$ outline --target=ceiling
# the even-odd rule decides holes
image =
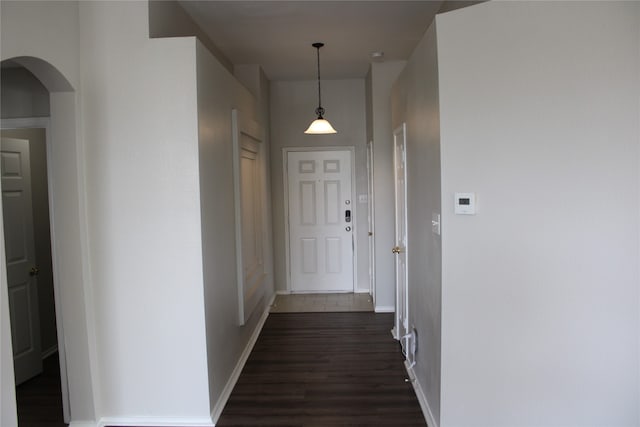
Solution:
[[[316,78],[316,50],[310,45],[314,42],[324,42],[325,46],[320,50],[322,79],[363,78],[367,72],[371,61],[370,53],[378,51],[384,52],[384,60],[407,60],[437,13],[443,6],[443,1],[204,1],[184,0],[179,2],[196,23],[205,31],[213,42],[233,64],[260,64],[270,80],[303,80]],[[450,9],[466,5],[470,2],[445,2],[444,8]]]

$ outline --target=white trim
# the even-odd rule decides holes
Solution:
[[[368,233],[367,237],[368,241],[369,257],[368,269],[369,275],[369,290],[374,306],[376,302],[376,278],[375,274],[376,258],[375,241],[376,237],[375,228],[375,194],[374,190],[375,174],[375,170],[374,166],[375,162],[375,155],[373,140],[369,140],[367,143],[367,185],[368,203],[367,207],[368,225]]]
[[[127,426],[150,427],[214,427],[215,425],[209,418],[203,417],[187,417],[181,418],[159,417],[104,417],[98,422],[97,427],[114,426]],[[79,424],[72,423],[69,427],[95,427],[96,424],[81,423]]]
[[[42,351],[42,353],[41,357],[43,360],[54,354],[58,351],[58,346],[57,344],[52,346],[49,349]]]
[[[316,294],[349,294],[353,292],[348,291],[319,291],[321,292],[316,291],[304,292],[305,291],[298,292],[294,292],[286,290],[279,290],[274,293],[277,295],[301,295],[309,293]],[[353,291],[354,294],[369,294],[369,289],[357,289]],[[391,307],[391,308],[393,312],[393,307]]]
[[[78,196],[78,225],[81,254],[80,259],[84,298],[84,311],[87,339],[88,366],[90,379],[89,384],[92,392],[91,401],[91,409],[95,417],[97,417],[102,403],[99,370],[96,326],[92,268],[89,255],[91,245],[89,229],[88,200],[88,192],[86,187],[87,173],[86,168],[85,143],[82,126],[76,126],[74,142],[77,168],[76,177]],[[76,124],[84,124],[82,100],[75,100],[73,104],[75,108],[74,117]],[[53,150],[53,146],[49,149]]]
[[[406,360],[404,365],[415,392],[424,416],[428,426],[431,427],[439,427],[433,415],[432,411],[420,384],[416,377],[414,369],[410,365]]]
[[[275,294],[273,294],[266,306],[264,311],[259,321],[244,350],[240,356],[236,365],[231,375],[224,388],[211,413],[211,419],[215,425],[219,418],[238,380],[246,362],[255,345],[265,323],[269,315],[270,309],[275,300]],[[133,426],[137,424],[129,424]]]
[[[405,227],[404,236],[398,235],[398,208],[399,204],[398,199],[398,172],[397,168],[398,164],[397,151],[400,137],[403,150],[403,156],[402,161],[404,177],[403,175],[404,188],[403,219],[406,228],[408,223],[407,217],[408,213],[407,188],[407,127],[405,121],[400,126],[393,131],[393,174],[394,178],[393,182],[394,186],[394,246],[403,244],[405,254],[409,251],[409,237],[408,232]],[[404,274],[404,296],[401,298],[401,290],[398,279],[398,256],[394,256],[395,316],[394,336],[397,340],[408,333],[409,305],[408,257],[405,255]],[[401,341],[403,353],[407,354],[403,342]],[[399,241],[400,236],[404,239],[404,243]],[[401,313],[401,308],[404,304],[404,312]]]
[[[49,125],[50,121],[49,117],[34,117],[30,118],[24,118],[2,119],[0,121],[2,130],[9,129],[36,128],[42,128],[49,129]]]
[[[94,421],[72,421],[69,425],[69,427],[96,427],[100,424]]]
[[[243,229],[242,220],[243,216],[241,178],[241,159],[243,151],[249,148],[242,143],[241,135],[248,135],[255,143],[251,150],[255,149],[258,166],[262,175],[264,132],[258,123],[246,117],[237,109],[232,109],[232,131],[234,190],[234,205],[236,216],[235,228],[236,250],[236,271],[237,277],[239,325],[244,326],[264,295],[264,283],[267,276],[264,261],[266,257],[267,246],[264,240],[265,235],[263,231],[267,225],[265,204],[262,195],[266,193],[264,186],[264,180],[261,180],[260,197],[260,230],[258,230],[260,243],[262,271],[254,283],[258,287],[248,292],[246,288],[252,284],[245,282],[246,278],[243,251]],[[248,299],[247,293],[251,295]]]
[[[49,220],[50,222],[50,230],[52,266],[55,311],[57,335],[57,349],[59,353],[63,415],[64,422],[70,422],[70,404],[68,380],[68,371],[65,342],[64,325],[63,319],[60,283],[56,261],[56,257],[55,234],[53,217],[54,213],[51,208],[54,195],[53,187],[52,172],[52,148],[50,122],[50,117],[34,117],[30,118],[0,119],[0,129],[4,130],[8,129],[45,128],[45,139],[47,166],[47,182],[49,199],[48,202],[50,210]]]
[[[290,250],[289,214],[288,171],[288,152],[304,152],[317,151],[321,152],[328,151],[349,151],[351,163],[351,181],[352,193],[351,202],[352,219],[353,271],[353,286],[351,292],[355,293],[358,288],[358,279],[357,272],[358,268],[357,227],[357,203],[355,159],[355,146],[316,146],[312,147],[282,147],[283,159],[283,184],[284,220],[285,242],[285,266],[286,270],[285,279],[287,292],[292,293],[291,279]]]
[[[378,313],[394,313],[395,311],[395,306],[376,306],[375,308],[375,312]]]
[[[282,162],[283,166],[283,188],[284,220],[285,254],[285,279],[286,291],[290,294],[292,290],[291,281],[290,252],[290,241],[289,218],[289,208],[288,177],[288,153],[289,151],[286,147],[282,149],[283,158]]]

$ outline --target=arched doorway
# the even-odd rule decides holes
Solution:
[[[92,360],[92,353],[89,339],[93,325],[88,316],[91,310],[87,310],[89,303],[88,270],[84,185],[81,151],[76,136],[76,97],[73,87],[60,71],[46,61],[33,57],[17,57],[6,59],[15,67],[22,67],[31,73],[39,80],[49,93],[50,118],[46,127],[46,151],[51,233],[51,247],[56,324],[65,422],[76,420],[95,419]],[[0,258],[0,328],[2,335],[0,346],[0,372],[2,379],[2,401],[3,417],[0,424],[15,425],[15,390],[10,389],[14,382],[13,361],[8,308],[7,266],[4,248]],[[14,120],[10,122],[3,121],[3,127],[8,123],[13,127],[39,127],[46,121]],[[5,241],[3,228],[0,241]]]

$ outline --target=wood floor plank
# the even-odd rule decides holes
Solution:
[[[390,330],[393,325],[393,314],[357,313],[271,313],[216,426],[296,426],[300,427],[333,426],[427,426],[411,384],[407,379],[398,343],[391,337]]]
[[[35,377],[16,387],[16,397],[18,421],[19,427],[65,427],[66,425],[63,420],[61,384],[58,354],[56,353],[43,360],[43,373]]]

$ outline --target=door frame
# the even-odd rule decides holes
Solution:
[[[63,418],[66,424],[70,421],[70,407],[67,362],[65,347],[65,338],[62,311],[60,283],[56,260],[56,245],[51,244],[51,252],[53,272],[53,279],[55,314],[56,322],[57,346],[60,368],[61,386],[63,413]],[[40,128],[45,129],[45,141],[46,149],[48,202],[50,209],[50,214],[49,218],[50,226],[50,240],[54,243],[54,225],[52,219],[52,209],[51,211],[53,192],[53,180],[51,174],[52,148],[50,130],[50,119],[47,117],[34,117],[30,118],[0,119],[0,130]]]
[[[375,308],[376,296],[375,253],[375,208],[374,183],[375,179],[374,158],[375,154],[374,149],[373,140],[367,141],[367,170],[368,216],[368,233],[369,265],[369,283],[370,287],[369,292],[372,298],[372,299]]]
[[[394,194],[394,247],[399,245],[398,238],[398,199],[397,158],[397,146],[400,139],[404,149],[403,167],[404,175],[404,204],[403,208],[405,229],[405,247],[401,248],[405,252],[404,288],[402,292],[398,282],[398,254],[394,255],[395,275],[395,292],[396,296],[395,307],[395,322],[393,332],[394,338],[401,341],[402,348],[405,349],[403,338],[405,338],[409,328],[408,322],[409,316],[409,302],[408,263],[406,255],[409,240],[407,226],[408,209],[407,186],[407,156],[406,123],[403,123],[393,131],[393,172]],[[400,301],[402,296],[404,301],[404,312],[401,313],[402,302]],[[404,331],[402,326],[407,323]]]
[[[286,293],[292,293],[290,252],[289,206],[288,152],[312,152],[349,151],[351,160],[351,169],[352,219],[353,217],[352,226],[353,263],[352,292],[355,292],[357,288],[357,262],[358,258],[357,241],[357,210],[354,198],[357,198],[356,188],[355,159],[355,146],[322,146],[318,147],[282,147],[283,159],[283,192],[285,243]]]

